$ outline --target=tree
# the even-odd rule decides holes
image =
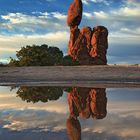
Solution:
[[[45,66],[60,65],[63,59],[63,53],[59,48],[55,47],[48,47],[48,45],[44,45],[46,44],[39,46],[38,45],[34,45],[30,46],[29,45],[25,47],[22,47],[20,51],[16,51],[18,52],[16,53],[17,59],[15,59],[11,58],[9,65],[12,66]]]
[[[77,61],[73,60],[73,58],[68,55],[67,55],[63,57],[62,65],[67,66],[68,66],[80,65],[80,63],[76,60]]]

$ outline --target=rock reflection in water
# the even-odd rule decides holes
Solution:
[[[107,105],[106,89],[104,88],[91,88],[75,87],[71,88],[53,87],[25,87],[23,86],[18,88],[17,92],[16,92],[18,97],[19,97],[24,101],[31,102],[35,103],[40,101],[45,103],[46,102],[53,100],[57,100],[58,99],[62,96],[64,91],[66,91],[68,92],[67,99],[68,97],[69,113],[70,111],[69,116],[66,122],[67,132],[68,136],[70,140],[81,140],[81,126],[79,121],[79,117],[86,119],[90,118],[91,117],[94,119],[102,119],[106,117],[107,111],[106,109]],[[12,87],[12,89],[15,88],[17,87]]]
[[[91,117],[94,119],[102,119],[106,116],[107,112],[106,108],[107,104],[106,91],[106,89],[92,88],[72,88],[68,95],[68,100],[70,112],[69,118],[67,120],[67,132],[70,140],[81,140],[81,126],[79,121],[78,118],[79,117],[87,119],[90,117]]]

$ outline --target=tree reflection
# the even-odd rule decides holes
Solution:
[[[70,114],[68,119],[67,120],[67,132],[70,140],[81,140],[81,126],[79,121],[78,118],[79,117],[87,119],[91,116],[94,119],[102,119],[105,117],[106,117],[107,112],[106,108],[107,106],[106,89],[102,88],[72,88],[72,89],[68,94],[68,99]]]
[[[63,88],[53,87],[28,87],[22,86],[18,88],[17,92],[16,92],[18,97],[19,97],[24,101],[31,102],[35,103],[40,101],[45,103],[46,102],[53,100],[56,100],[63,95]]]

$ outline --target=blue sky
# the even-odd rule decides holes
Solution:
[[[4,62],[8,60],[10,56],[15,57],[15,52],[19,50],[23,46],[35,44],[47,44],[50,46],[56,46],[60,48],[66,55],[67,51],[67,46],[69,38],[69,29],[66,24],[67,9],[72,1],[73,0],[13,0],[0,0],[0,61]],[[140,0],[83,0],[84,7],[83,18],[80,27],[85,26],[89,26],[93,27],[97,25],[103,25],[107,27],[109,31],[109,47],[107,57],[108,55],[108,63],[110,64],[114,63],[117,64],[135,64],[140,62]]]

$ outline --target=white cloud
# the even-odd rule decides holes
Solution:
[[[107,20],[113,20],[117,21],[117,20],[121,22],[128,21],[134,21],[134,25],[137,20],[137,22],[139,21],[140,23],[140,2],[136,1],[138,0],[133,1],[131,0],[127,0],[123,3],[125,4],[122,4],[120,8],[115,9],[115,7],[112,11],[112,9],[107,11],[101,11],[87,12],[91,15],[98,19],[102,20],[106,19]]]
[[[129,21],[131,20],[140,21],[139,16],[140,18],[140,7],[131,8],[127,7],[122,7],[122,8],[115,10],[114,10],[107,12],[102,11],[96,12],[94,12],[94,16],[97,18],[102,19],[106,18],[108,20],[115,20],[126,21],[130,20]]]
[[[67,15],[62,14],[58,12],[52,12],[53,17],[57,18],[58,19],[66,21]]]
[[[129,29],[131,28],[122,27],[121,29],[120,27],[120,32],[124,33],[122,34],[135,35],[139,35],[140,37],[140,27],[135,28],[135,30]]]
[[[140,7],[138,6],[134,7],[133,8],[131,7],[123,7],[118,10],[115,11],[114,9],[113,13],[112,11],[113,15],[119,16],[130,17],[132,16],[135,17],[139,17],[140,15],[140,8],[139,10]]]
[[[94,18],[93,14],[89,12],[83,12],[83,16],[85,16],[85,18],[89,18],[90,19]]]
[[[102,3],[106,5],[111,5],[109,4],[111,3],[106,0],[82,0],[82,2],[86,5],[87,5],[91,2],[96,3]]]
[[[69,35],[69,33],[65,31],[63,32],[64,31],[59,31],[57,32],[47,33],[43,35],[36,34],[32,35],[14,35],[12,36],[0,35],[0,43],[2,47],[0,47],[0,50],[6,51],[10,50],[12,51],[13,49],[13,51],[17,50],[21,47],[27,45],[37,44],[40,45],[44,43],[48,44],[49,46],[51,45],[55,45],[61,48],[65,47],[60,44],[64,44],[66,45],[68,41]]]
[[[94,12],[94,16],[100,19],[105,19],[109,18],[109,15],[102,11],[98,12]]]
[[[3,21],[4,22],[0,23],[1,27],[0,28],[2,29],[9,30],[10,28],[10,32],[20,33],[31,33],[35,32],[40,31],[40,32],[45,30],[46,32],[49,31],[67,30],[66,21],[66,15],[58,12],[50,12],[52,13],[44,12],[45,13],[39,12],[37,16],[36,13],[37,12],[32,12],[33,15],[29,15],[21,13],[10,13],[6,15],[2,15],[1,18]]]
[[[88,1],[86,0],[82,0],[83,3],[87,5],[88,5]]]

